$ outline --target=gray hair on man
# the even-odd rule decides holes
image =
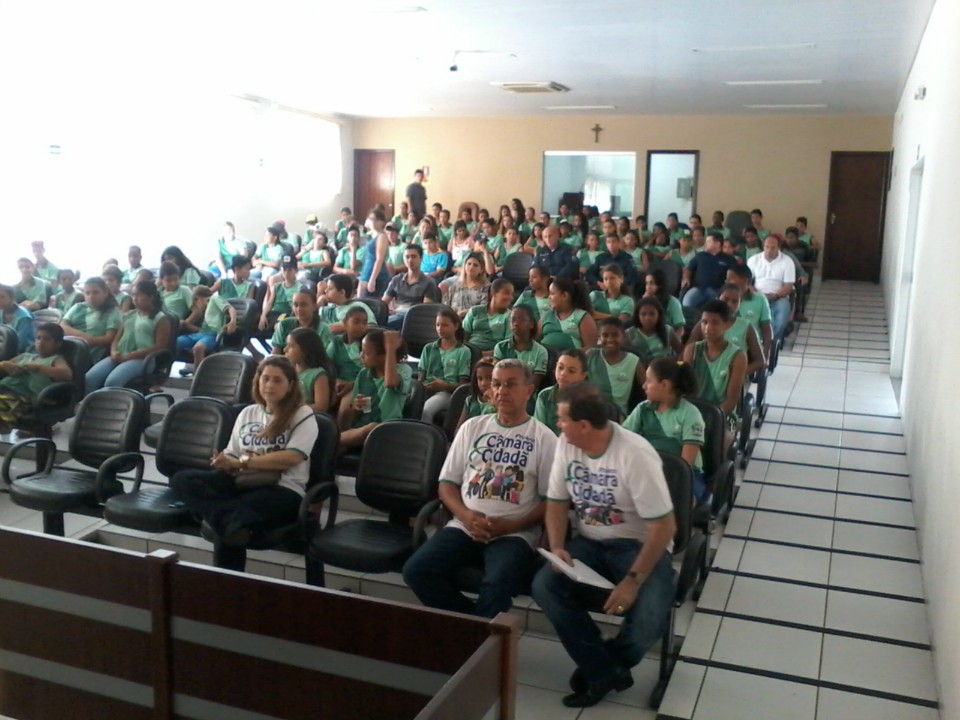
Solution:
[[[516,358],[508,358],[499,360],[494,367],[494,370],[499,369],[507,370],[514,369],[520,370],[523,375],[523,380],[524,384],[529,385],[533,383],[533,373],[529,363]]]

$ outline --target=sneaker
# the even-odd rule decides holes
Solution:
[[[193,364],[188,364],[179,370],[180,377],[187,377],[193,375],[195,372],[195,368]]]

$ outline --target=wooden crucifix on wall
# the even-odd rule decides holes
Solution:
[[[595,135],[595,143],[599,143],[599,139],[600,133],[604,129],[597,123],[591,130]]]

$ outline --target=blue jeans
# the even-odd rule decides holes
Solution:
[[[683,297],[682,304],[685,307],[700,307],[708,301],[717,298],[718,293],[718,289],[712,288],[707,288],[691,287]]]
[[[667,626],[668,613],[675,594],[674,574],[670,555],[665,553],[645,580],[634,603],[625,615],[617,637],[610,642],[604,642],[599,628],[588,613],[601,607],[610,592],[576,582],[548,565],[539,571],[533,582],[533,596],[555,628],[563,645],[590,685],[603,682],[635,666],[652,646],[663,636]],[[642,547],[638,541],[627,539],[596,541],[577,536],[568,543],[567,550],[573,558],[580,560],[614,583],[624,579]]]
[[[524,539],[517,537],[502,537],[485,544],[477,542],[459,528],[445,527],[437,532],[408,559],[403,569],[404,580],[427,607],[491,618],[502,612],[510,611],[513,597],[521,593],[537,568],[539,557]],[[462,566],[482,566],[483,576],[476,603],[463,595],[457,587],[455,580],[456,571]]]
[[[772,327],[774,340],[778,340],[782,338],[789,322],[790,314],[790,300],[786,296],[770,302],[770,307],[772,318]]]
[[[201,343],[209,350],[214,350],[216,345],[216,335],[212,333],[197,332],[191,334],[183,335],[177,338],[177,349],[178,355],[189,352],[196,344]]]
[[[85,376],[85,393],[88,394],[102,387],[124,387],[143,373],[144,359],[128,360],[117,365],[111,357],[106,357],[89,369]]]
[[[393,330],[399,331],[402,330],[403,323],[407,310],[403,309],[401,310],[397,310],[389,315],[387,323],[387,327]]]

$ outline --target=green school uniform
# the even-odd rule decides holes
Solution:
[[[496,360],[505,359],[518,359],[527,363],[533,373],[545,375],[547,371],[548,351],[544,346],[534,340],[531,341],[531,347],[526,350],[517,350],[514,337],[510,337],[497,343],[493,352],[493,356]]]
[[[737,316],[730,328],[725,331],[724,338],[730,343],[734,345],[744,352],[747,353],[747,334],[751,329],[751,324],[744,317]]]
[[[396,367],[400,378],[400,385],[394,389],[385,386],[383,377],[375,377],[369,368],[363,368],[358,375],[354,384],[351,397],[355,399],[358,394],[371,397],[371,412],[364,413],[354,422],[354,427],[361,427],[370,423],[401,419],[404,407],[412,379],[412,371],[409,365],[401,363]]]
[[[767,237],[770,235],[770,231],[767,229],[761,229],[757,231],[758,236],[761,241],[761,242]]]
[[[161,288],[160,293],[164,309],[182,320],[188,316],[193,302],[192,291],[183,285],[179,285],[174,291],[167,291]]]
[[[534,295],[532,291],[528,288],[523,291],[514,303],[514,307],[521,305],[525,305],[533,311],[534,321],[539,321],[543,314],[551,309],[549,295],[541,298]]]
[[[665,309],[666,321],[667,325],[674,328],[685,327],[685,319],[680,301],[672,295],[668,297],[667,305]]]
[[[76,289],[68,295],[62,290],[57,293],[55,297],[55,307],[62,312],[65,313],[77,304],[83,302],[84,294]]]
[[[271,342],[272,347],[277,348],[284,349],[286,345],[288,335],[301,326],[297,317],[287,317],[277,323],[275,327]],[[331,344],[333,337],[327,325],[318,318],[315,320],[311,329],[318,333],[325,347]]]
[[[181,284],[191,288],[195,287],[201,284],[201,277],[198,270],[194,268],[188,268],[182,272],[180,279]]]
[[[291,286],[287,286],[282,282],[278,282],[274,287],[274,297],[270,312],[280,315],[288,314],[292,312],[292,305],[293,297],[301,288],[300,283],[295,283]]]
[[[145,269],[142,265],[134,267],[132,266],[123,272],[122,279],[123,284],[129,284],[133,282],[140,271]]]
[[[469,335],[470,343],[484,351],[492,350],[496,343],[507,338],[510,332],[509,323],[510,314],[506,311],[489,315],[486,306],[475,306],[469,310],[463,322],[463,328]]]
[[[446,249],[454,234],[454,227],[452,224],[446,228],[438,225],[437,229],[438,237],[441,246]]]
[[[212,295],[209,300],[205,310],[200,332],[204,333],[219,334],[226,324],[227,309],[229,305],[228,301],[222,297],[217,295]]]
[[[735,355],[744,352],[732,343],[728,342],[719,356],[712,361],[707,358],[706,351],[706,341],[698,341],[694,347],[694,355],[693,368],[697,377],[699,390],[698,396],[710,402],[720,405],[726,400],[726,394],[729,381],[731,363]]]
[[[618,317],[625,315],[629,318],[633,316],[634,308],[635,304],[633,298],[626,294],[622,294],[615,298],[611,298],[603,291],[596,290],[590,293],[590,299],[595,311]]]
[[[122,336],[117,345],[117,351],[122,354],[127,354],[152,347],[155,343],[156,329],[158,323],[162,320],[167,320],[166,316],[161,311],[152,317],[144,315],[134,310],[123,320]]]
[[[105,313],[89,307],[85,302],[74,304],[64,315],[63,320],[75,329],[95,337],[102,337],[110,331],[118,330],[121,325],[121,318],[119,309],[115,306]]]
[[[0,392],[12,393],[32,403],[42,390],[53,382],[46,374],[36,371],[29,371],[20,375],[11,375],[0,378]],[[28,363],[34,363],[51,368],[61,355],[53,355],[45,358],[35,353],[23,353],[14,358],[12,362],[17,365],[24,365]]]
[[[344,247],[339,250],[336,260],[334,264],[336,268],[358,271],[362,265],[365,255],[365,248],[363,247],[357,249],[355,253],[355,264],[351,267],[350,260],[350,251],[349,247]]]
[[[626,332],[627,341],[630,346],[639,350],[643,356],[647,364],[654,359],[661,357],[668,357],[674,354],[673,348],[662,340],[657,334],[647,335],[639,328],[631,327]]]
[[[520,251],[522,246],[519,242],[512,246],[512,247],[504,243],[501,247],[499,257],[496,262],[497,267],[503,267],[507,257]]]
[[[335,366],[338,379],[347,382],[354,382],[363,368],[360,360],[361,342],[348,342],[345,335],[336,335],[327,346],[327,352]]]
[[[26,301],[38,303],[41,307],[46,308],[48,303],[51,292],[50,287],[45,281],[38,277],[34,276],[32,285],[24,287],[21,283],[14,286],[15,292],[15,299],[18,304]]]
[[[390,245],[388,248],[387,262],[395,268],[404,267],[403,255],[407,245],[402,243],[395,245]]]
[[[581,268],[589,269],[595,264],[598,257],[604,251],[598,250],[589,250],[583,247],[576,256],[578,260]]]
[[[359,302],[348,302],[341,305],[329,304],[320,309],[320,317],[322,321],[328,324],[343,322],[346,315],[352,308],[359,307],[365,310],[367,318],[368,324],[376,324],[376,318],[372,310],[365,303]]]
[[[48,282],[54,287],[58,284],[57,279],[60,269],[48,260],[44,266],[36,265],[36,276]]]
[[[614,403],[623,415],[627,415],[630,395],[636,378],[636,369],[640,361],[638,356],[629,352],[624,352],[623,357],[617,362],[611,365],[604,356],[601,348],[593,348],[587,351],[587,368],[590,380],[610,401]]]
[[[582,237],[578,234],[573,233],[561,239],[561,242],[575,250],[579,250],[583,246],[583,241]]]
[[[748,246],[744,248],[744,256],[745,260],[749,260],[750,258],[762,252],[762,247],[750,247]]]
[[[461,343],[449,349],[442,349],[438,341],[426,345],[423,349],[419,365],[421,377],[426,381],[438,379],[450,384],[459,384],[470,377],[471,369],[471,353],[469,348]]]
[[[675,406],[663,412],[658,412],[656,404],[646,399],[623,421],[623,427],[644,437],[658,451],[680,455],[684,445],[692,444],[704,446],[705,424],[699,409],[692,403],[682,398]],[[702,454],[698,451],[693,467],[696,470],[703,471]]]
[[[239,283],[232,279],[226,278],[221,281],[219,292],[220,297],[227,299],[235,298],[242,299],[248,298],[250,289],[252,285],[251,281],[246,281]]]
[[[731,234],[731,230],[729,228],[721,226],[711,226],[706,228],[706,234],[713,232],[720,232],[724,238],[729,238]]]
[[[680,251],[675,249],[670,252],[666,259],[678,263],[681,267],[686,268],[690,262],[697,254],[696,250],[692,250],[685,255],[681,254]]]
[[[576,308],[566,318],[560,319],[554,310],[548,310],[541,316],[542,322],[542,334],[541,343],[548,346],[552,346],[559,349],[576,348],[582,347],[582,340],[579,327],[581,321],[587,313],[583,309]]]
[[[269,262],[280,262],[284,255],[284,247],[279,243],[272,245],[264,243],[260,245],[256,251],[254,257]],[[183,276],[180,281],[184,281]]]
[[[765,296],[757,292],[751,292],[750,298],[744,296],[741,300],[738,316],[744,318],[753,326],[757,333],[758,337],[762,337],[760,330],[760,325],[764,323],[771,324],[771,315],[769,302]]]
[[[556,435],[560,436],[560,431],[558,425],[558,404],[556,399],[558,386],[552,386],[540,391],[537,396],[534,412],[534,417],[552,430]]]
[[[301,388],[304,399],[304,404],[309,405],[315,403],[314,390],[317,377],[327,376],[324,368],[320,367],[315,368],[306,368],[298,373],[298,382]]]
[[[492,414],[496,412],[495,406],[488,403],[480,402],[475,396],[469,396],[464,406],[464,410],[467,419],[486,414]]]
[[[639,246],[631,250],[626,250],[627,253],[633,260],[635,267],[639,269],[643,268],[643,259],[646,251],[645,248]]]
[[[809,233],[798,236],[798,240],[806,245],[811,245],[813,238],[813,234]]]

